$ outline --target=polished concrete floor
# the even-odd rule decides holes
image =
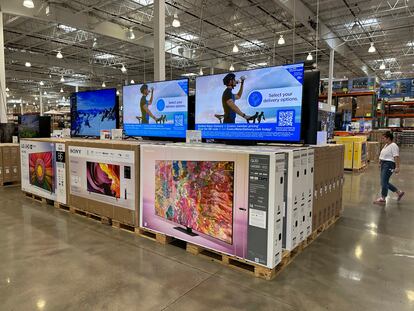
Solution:
[[[393,181],[407,191],[406,197],[399,203],[391,196],[385,208],[371,204],[379,192],[378,169],[374,163],[362,174],[346,174],[343,217],[296,258],[294,262],[273,281],[264,281],[187,253],[183,250],[173,246],[163,246],[146,239],[69,214],[24,198],[18,187],[0,188],[0,310],[225,310],[353,310],[414,310],[414,157],[408,150],[402,153],[403,165],[402,174],[393,177]]]

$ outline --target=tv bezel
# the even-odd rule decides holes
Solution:
[[[233,162],[233,190],[232,209],[231,222],[232,228],[231,244],[221,239],[205,233],[199,231],[193,228],[185,226],[186,225],[171,220],[161,216],[156,213],[155,208],[155,200],[154,203],[154,215],[167,222],[175,225],[183,227],[184,229],[189,228],[204,238],[212,239],[214,242],[218,242],[222,243],[227,246],[230,245],[234,245],[234,231],[235,197],[235,188],[236,166],[236,160],[229,161],[213,160],[215,161],[207,160],[167,160],[155,160],[155,164],[158,161],[169,161],[174,162],[172,161],[201,162]],[[154,172],[155,174],[155,169]]]
[[[302,90],[301,113],[301,120],[299,128],[299,140],[255,140],[247,138],[203,138],[202,132],[201,134],[203,143],[204,142],[225,143],[229,144],[252,145],[259,143],[272,143],[295,144],[299,144],[303,142],[302,129],[304,97],[304,85],[305,81],[304,77],[305,71],[305,62],[298,62],[298,63],[278,65],[276,66],[270,66],[258,68],[250,69],[235,71],[228,71],[227,73],[232,73],[236,74],[242,72],[250,71],[254,71],[267,68],[272,68],[298,65],[303,64],[303,77]],[[194,125],[194,129],[198,130],[197,129],[197,123],[196,119],[197,115],[197,81],[203,78],[211,76],[218,76],[226,73],[218,73],[220,74],[212,74],[200,76],[197,76],[195,80],[195,104]]]
[[[70,109],[70,133],[71,137],[76,137],[80,138],[91,137],[98,138],[100,137],[100,133],[96,135],[76,135],[72,134],[73,126],[73,117],[72,119],[73,111],[72,98],[78,94],[81,93],[93,92],[97,92],[105,90],[114,90],[115,98],[115,107],[116,117],[115,124],[116,122],[115,129],[119,128],[120,111],[119,113],[119,97],[116,93],[117,89],[115,88],[105,88],[103,89],[91,90],[85,91],[73,92],[70,96],[70,104],[71,102]]]
[[[122,123],[123,133],[124,131],[125,136],[130,137],[141,137],[145,140],[153,140],[166,141],[181,142],[186,141],[186,133],[184,137],[162,136],[149,136],[133,135],[129,135],[125,130],[125,118],[123,118]],[[136,83],[132,85],[124,85],[123,88],[123,95],[125,94],[124,89],[128,87],[140,85],[145,84],[150,84],[167,82],[176,81],[186,80],[187,82],[188,87],[187,98],[187,126],[186,130],[189,130],[190,119],[189,108],[189,83],[190,79],[188,78],[179,78],[181,79],[164,80],[154,81],[142,82]],[[122,99],[123,111],[125,111],[125,104],[124,95]]]

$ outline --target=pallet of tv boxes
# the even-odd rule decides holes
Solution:
[[[16,182],[20,182],[20,172],[19,149],[19,144],[3,143],[0,146],[0,186],[6,183]]]
[[[333,217],[339,216],[342,210],[342,196],[344,169],[344,146],[339,144],[337,145],[314,146],[315,161],[314,166],[314,191],[313,214],[313,222],[312,227],[316,230],[327,221]]]
[[[139,151],[140,143],[128,141],[72,139],[66,143],[66,151],[68,155],[68,197],[70,207],[74,208],[97,215],[109,218],[123,224],[132,226],[136,226],[138,222],[138,216],[136,212],[139,201]]]

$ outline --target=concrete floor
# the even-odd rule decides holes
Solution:
[[[294,262],[273,281],[264,281],[187,253],[183,250],[173,246],[163,246],[146,239],[87,220],[37,203],[25,198],[18,187],[0,188],[0,310],[227,310],[353,310],[414,310],[414,158],[410,152],[403,152],[403,173],[393,177],[396,185],[401,185],[408,192],[401,204],[391,198],[385,208],[370,204],[379,193],[378,169],[374,163],[362,174],[346,174],[344,193],[344,213],[342,218],[296,258]]]

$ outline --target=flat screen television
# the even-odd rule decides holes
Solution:
[[[54,192],[55,184],[54,179],[53,154],[52,150],[47,152],[29,153],[29,164],[30,184],[34,186],[38,187],[52,193]]]
[[[0,143],[12,143],[13,139],[13,136],[18,136],[18,126],[17,126],[13,123],[0,123]]]
[[[118,101],[115,88],[111,89],[107,89],[79,92],[71,94],[71,137],[84,137],[88,136],[93,137],[99,137],[101,130],[109,130],[118,128],[119,122],[119,110]]]
[[[19,138],[37,138],[50,137],[51,129],[51,116],[41,116],[38,114],[25,114],[27,115],[22,115],[18,117],[18,128]]]
[[[165,138],[179,140],[185,139],[188,126],[188,79],[183,79],[179,80],[174,80],[131,85],[123,87],[123,114],[124,112],[123,125],[124,131],[127,136],[137,136],[153,138]]]
[[[301,138],[301,126],[304,71],[304,63],[287,65],[213,75],[196,77],[196,94],[195,129],[202,131],[202,139],[233,140],[280,142],[299,142]]]
[[[116,198],[120,198],[120,166],[118,165],[102,163],[86,161],[87,177],[87,188],[88,192],[91,192],[112,197]]]
[[[232,245],[233,236],[234,168],[234,162],[230,161],[193,161],[171,160],[159,160],[155,162],[155,214],[160,217],[182,226],[187,230],[193,230],[197,232],[217,239]]]

